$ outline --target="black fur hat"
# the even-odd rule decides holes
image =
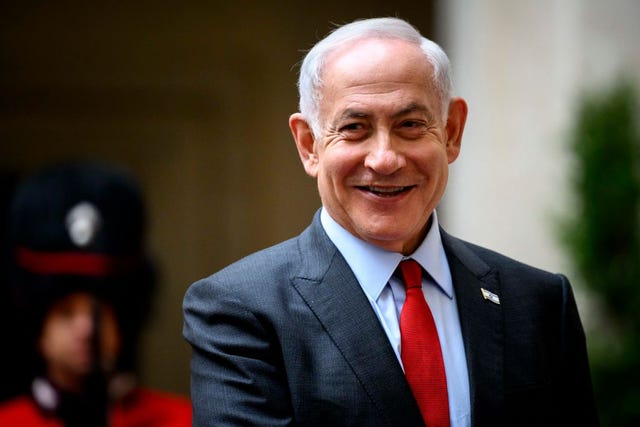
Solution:
[[[122,335],[124,352],[121,363],[125,369],[131,369],[135,356],[135,346],[140,328],[148,313],[154,282],[154,270],[145,249],[145,209],[141,192],[134,179],[124,171],[99,164],[77,163],[53,166],[33,175],[17,188],[8,215],[9,280],[15,292],[17,309],[22,315],[24,324],[33,337],[39,334],[45,314],[53,302],[70,293],[80,291],[89,292],[110,303],[116,311]]]

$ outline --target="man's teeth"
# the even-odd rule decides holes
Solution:
[[[383,187],[371,186],[367,186],[366,189],[371,192],[383,195],[394,195],[404,191],[410,187]]]

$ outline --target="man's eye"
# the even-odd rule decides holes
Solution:
[[[352,132],[361,130],[365,127],[360,123],[351,123],[346,125],[341,128],[341,131],[346,132]]]
[[[350,140],[360,140],[366,137],[369,131],[367,126],[365,123],[357,122],[353,122],[355,123],[350,123],[340,127],[340,132],[345,139]]]
[[[417,120],[405,120],[399,124],[397,130],[399,134],[407,138],[413,139],[423,136],[426,131],[427,127],[425,123],[421,121]]]
[[[421,126],[421,123],[417,121],[405,121],[401,123],[401,127],[408,128],[415,128]]]

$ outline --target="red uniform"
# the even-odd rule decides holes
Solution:
[[[191,405],[189,399],[147,389],[138,389],[125,398],[111,405],[109,413],[109,427],[191,427]],[[24,396],[16,398],[0,405],[0,426],[5,427],[64,427],[62,421],[53,414],[48,414],[42,410],[31,397]]]

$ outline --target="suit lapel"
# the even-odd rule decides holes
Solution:
[[[317,214],[312,225],[301,237],[300,246],[303,260],[310,260],[293,279],[293,285],[327,332],[374,404],[379,410],[387,425],[397,425],[400,420],[406,425],[421,425],[421,417],[403,373],[384,331],[367,298],[344,259],[325,234]]]
[[[503,378],[504,374],[503,357],[504,346],[503,327],[503,315],[501,305],[483,296],[482,289],[500,297],[500,287],[498,273],[487,265],[460,241],[448,235],[441,230],[443,242],[449,263],[456,295],[461,326],[464,342],[470,382],[471,405],[473,425],[484,424],[485,420],[494,419],[504,407]]]

